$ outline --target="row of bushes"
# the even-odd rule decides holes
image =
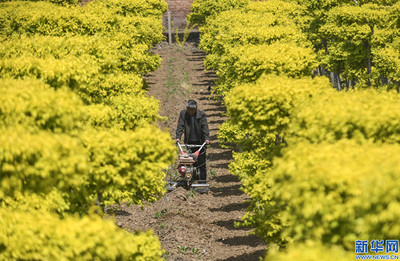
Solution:
[[[214,93],[223,98],[230,118],[220,128],[218,136],[221,143],[235,149],[234,160],[229,167],[231,172],[240,178],[245,192],[251,196],[251,204],[241,223],[254,228],[254,232],[268,243],[269,253],[264,260],[329,260],[333,257],[346,260],[354,253],[355,240],[394,239],[400,237],[400,191],[396,186],[400,173],[397,155],[400,134],[398,93],[382,87],[382,83],[396,84],[396,66],[391,68],[393,74],[384,74],[384,68],[375,61],[373,70],[367,71],[367,64],[372,62],[371,56],[348,44],[366,44],[372,35],[368,32],[358,38],[364,27],[343,28],[338,23],[369,23],[365,16],[393,18],[390,23],[376,25],[377,34],[386,36],[385,43],[371,49],[382,53],[382,60],[392,59],[394,65],[399,53],[397,44],[399,26],[396,22],[398,3],[372,4],[357,1],[360,7],[353,1],[335,1],[317,4],[313,1],[290,1],[272,0],[265,2],[230,2],[214,1],[214,12],[210,12],[210,0],[196,0],[189,20],[204,16],[200,46],[209,54],[205,62],[207,67],[216,71],[219,78]],[[318,76],[316,68],[323,68],[345,75],[347,81],[356,81],[360,86],[373,85],[367,90],[358,89],[337,92],[327,77]],[[346,39],[323,35],[328,30],[341,30],[340,36]],[[395,52],[390,56],[383,53],[389,48]],[[347,72],[333,70],[343,65]],[[346,56],[347,61],[333,57],[338,55]],[[327,59],[332,60],[330,64],[324,63]]]
[[[212,54],[222,51],[220,37],[228,39],[223,44],[233,43],[240,46],[245,42],[254,44],[265,43],[280,37],[291,38],[297,38],[300,43],[305,44],[304,38],[308,39],[308,45],[312,46],[317,56],[319,67],[318,74],[330,76],[334,85],[339,89],[357,86],[385,85],[389,88],[399,88],[399,62],[400,52],[398,46],[400,36],[398,30],[400,17],[398,11],[400,7],[398,1],[333,1],[316,3],[309,0],[284,1],[277,4],[271,3],[267,4],[267,11],[263,6],[264,12],[258,7],[264,5],[250,1],[209,1],[203,0],[194,2],[192,9],[193,13],[189,17],[189,21],[203,24],[207,21],[207,26],[203,27],[204,37],[204,50]],[[293,27],[287,25],[288,20],[303,32],[302,36],[293,34]],[[263,30],[259,28],[267,24],[275,26],[276,30]],[[259,9],[257,14],[252,20],[246,13]],[[210,51],[209,47],[216,38],[215,46],[221,49]],[[225,20],[231,25],[218,27],[218,24],[226,24]],[[275,16],[264,15],[265,11],[270,12]],[[252,30],[248,31],[244,28],[251,26]],[[232,20],[228,20],[232,16],[236,17]],[[216,59],[211,54],[210,59]],[[286,19],[287,15],[292,19]],[[241,11],[235,10],[240,7]]]
[[[149,52],[149,48],[163,39],[161,17],[168,5],[162,0],[95,0],[81,5],[74,1],[1,1],[0,6],[0,241],[0,260],[161,260],[162,251],[159,239],[150,232],[128,233],[118,228],[112,220],[103,220],[96,204],[102,207],[120,203],[139,204],[156,200],[165,193],[164,170],[174,161],[175,149],[169,135],[151,124],[162,118],[158,114],[159,102],[146,94],[142,76],[160,66],[161,58]]]
[[[110,220],[105,220],[96,215],[80,217],[69,216],[64,219],[60,220],[57,215],[45,211],[35,210],[25,211],[6,208],[2,207],[0,210],[0,226],[2,229],[0,235],[0,244],[2,248],[0,255],[0,260],[121,260],[136,260],[140,261],[157,260],[162,260],[161,255],[162,254],[161,245],[157,237],[153,236],[151,232],[141,233],[130,233],[120,229]]]
[[[391,1],[336,1],[316,3],[308,0],[297,0],[303,9],[302,16],[299,25],[312,43],[319,57],[320,66],[331,72],[335,77],[334,84],[338,89],[358,86],[385,85],[390,88],[399,88],[399,63],[400,51],[398,46],[399,36],[399,12],[400,4],[397,0]]]

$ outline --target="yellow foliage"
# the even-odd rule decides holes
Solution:
[[[145,16],[143,17],[153,16],[161,20],[162,15],[166,12],[168,7],[166,2],[163,0],[102,0],[95,3],[106,7],[110,9],[117,14],[123,16],[131,15]]]
[[[48,130],[57,133],[62,133],[82,130],[84,126],[84,122],[88,118],[83,104],[77,95],[68,90],[64,89],[54,90],[39,80],[29,79],[22,80],[6,79],[0,79],[0,129],[7,128],[11,126],[23,126],[26,131],[33,132],[40,130]]]
[[[113,97],[109,97],[109,101],[107,105],[99,104],[93,104],[86,107],[89,117],[89,122],[92,126],[104,128],[115,128],[123,130],[134,130],[136,127],[146,125],[150,123],[154,123],[163,118],[158,114],[159,110],[159,101],[153,97],[149,97],[144,94],[140,94],[136,95],[121,95]]]
[[[222,12],[214,18],[209,20],[206,25],[200,28],[202,35],[199,47],[209,53],[204,63],[208,69],[216,70],[219,78],[216,85],[213,89],[214,93],[222,96],[229,92],[234,86],[243,82],[251,82],[256,80],[263,74],[286,74],[293,77],[298,77],[306,75],[311,75],[311,71],[317,66],[316,57],[305,36],[297,27],[294,18],[300,9],[296,4],[277,0],[263,2],[253,2],[244,7]]]
[[[100,131],[90,130],[82,134],[82,138],[90,156],[90,174],[88,180],[88,185],[91,192],[100,192],[104,193],[105,199],[110,203],[122,201],[136,204],[140,204],[144,201],[153,201],[160,197],[165,191],[165,174],[162,169],[167,169],[169,165],[173,163],[176,155],[176,150],[168,133],[161,131],[153,126],[145,126],[135,129],[135,131],[107,130]],[[127,193],[121,194],[121,190]]]
[[[303,103],[313,97],[332,92],[329,81],[325,78],[308,78],[294,79],[283,76],[279,76],[267,75],[254,84],[243,84],[236,87],[225,97],[228,113],[231,117],[233,122],[244,128],[253,129],[270,133],[281,133],[286,130],[292,116],[294,110],[297,104]]]
[[[0,221],[0,260],[136,260],[140,261],[161,260],[162,252],[160,242],[151,232],[141,233],[129,233],[118,228],[113,221],[106,221],[96,215],[90,214],[96,195],[103,194],[102,205],[123,202],[140,204],[144,201],[154,201],[164,193],[164,170],[171,164],[176,153],[169,134],[149,125],[159,119],[158,111],[159,101],[146,96],[143,87],[142,75],[156,69],[161,61],[160,57],[149,53],[149,48],[163,39],[161,17],[167,6],[164,0],[107,0],[91,1],[82,6],[74,5],[76,1],[49,0],[36,2],[26,1],[0,1]]]
[[[292,41],[288,42],[281,41],[267,45],[247,45],[229,48],[221,58],[215,58],[219,56],[213,55],[207,56],[205,63],[210,64],[216,63],[215,65],[218,70],[218,85],[214,87],[214,92],[223,95],[229,92],[235,86],[241,83],[251,83],[255,81],[265,74],[286,75],[290,77],[296,77],[311,76],[313,70],[317,65],[316,56],[311,48],[306,47],[302,47],[297,43]]]
[[[0,58],[7,58],[7,59],[31,56],[43,59],[49,58],[62,59],[69,57],[81,57],[95,61],[100,67],[101,73],[114,73],[119,70],[126,72],[134,72],[138,74],[145,73],[156,69],[160,62],[160,57],[148,52],[149,47],[146,43],[138,44],[135,39],[122,34],[98,36],[79,35],[67,37],[59,36],[50,36],[36,35],[32,37],[21,35],[9,37],[3,37],[0,46]]]
[[[0,3],[0,24],[1,26],[0,35],[10,36],[23,34],[28,35],[37,35],[35,34],[56,36],[75,35],[112,35],[121,33],[131,35],[137,43],[144,43],[150,46],[159,42],[163,39],[161,19],[156,16],[128,16],[120,15],[113,6],[102,4],[102,2],[94,1],[89,2],[82,7],[78,6],[61,6],[46,2],[41,1],[37,2],[11,1],[11,2]],[[165,7],[165,1],[160,7],[163,11]],[[126,1],[118,1],[122,4]]]
[[[45,211],[49,212],[56,213],[61,217],[65,216],[66,213],[71,212],[75,212],[78,210],[83,209],[76,206],[78,204],[82,206],[84,204],[90,204],[93,202],[85,202],[79,197],[79,193],[71,194],[71,191],[63,192],[57,188],[54,188],[47,193],[42,192],[40,193],[17,193],[13,196],[7,196],[1,199],[0,207],[6,207],[11,210],[20,210],[28,212],[32,210],[36,210]],[[79,188],[74,186],[73,190],[77,190]]]
[[[292,77],[310,76],[313,69],[317,67],[317,64],[315,55],[311,48],[302,47],[294,42],[284,43],[286,42],[278,42],[270,45],[248,46],[233,48],[230,50],[230,54],[236,62],[232,65],[239,81],[243,81],[245,78],[247,82],[255,81],[258,77],[254,78],[250,75],[260,75],[261,73],[272,74],[285,74]]]
[[[400,146],[396,144],[359,144],[351,140],[343,140],[333,144],[323,143],[318,144],[300,143],[296,145],[292,145],[284,151],[283,156],[275,159],[272,171],[259,171],[254,179],[256,188],[251,191],[252,198],[259,203],[258,208],[253,208],[253,213],[248,215],[250,222],[257,224],[256,233],[262,236],[268,241],[279,243],[283,240],[292,240],[297,241],[316,240],[324,243],[341,245],[348,250],[354,249],[354,241],[360,238],[371,240],[375,238],[398,238],[400,234],[400,190],[397,185],[400,178],[400,167],[399,163]]]
[[[219,78],[213,92],[223,97],[230,117],[220,128],[218,137],[224,145],[235,149],[234,160],[229,166],[230,172],[238,176],[243,184],[242,190],[252,198],[249,210],[243,218],[243,225],[253,227],[255,233],[269,243],[288,247],[287,251],[271,253],[264,260],[347,260],[355,257],[345,250],[354,249],[354,240],[362,238],[371,240],[377,238],[398,238],[400,234],[400,191],[396,186],[399,180],[399,137],[398,93],[372,90],[335,92],[327,78],[307,78],[319,64],[341,76],[342,84],[379,86],[385,81],[389,83],[388,88],[398,88],[399,72],[399,2],[390,0],[362,1],[272,1],[252,2],[212,12],[208,1],[196,1],[196,15],[202,14],[201,39],[200,46],[208,55],[205,61],[206,68],[216,71]],[[314,51],[309,47],[312,40]]]
[[[120,260],[151,261],[162,260],[161,256],[163,252],[159,240],[151,231],[143,233],[142,232],[130,233],[120,229],[111,221],[105,220],[98,216],[92,215],[86,216],[81,218],[72,216],[61,219],[57,216],[44,211],[29,211],[29,212],[14,210],[7,208],[0,208],[0,246],[2,250],[0,252],[0,260],[101,260]]]
[[[360,142],[367,140],[374,142],[396,143],[400,143],[400,102],[398,92],[393,92],[377,91],[373,89],[368,90],[341,92],[337,92],[325,96],[314,98],[308,103],[304,103],[297,107],[296,113],[292,116],[292,124],[289,129],[288,142],[293,144],[299,140],[306,140],[315,143],[326,141],[331,142],[346,138],[356,140]]]
[[[81,143],[75,138],[62,134],[53,134],[43,131],[38,131],[37,134],[29,134],[21,127],[2,129],[0,137],[0,201],[6,198],[17,199],[24,195],[37,194],[41,197],[52,192],[55,188],[59,191],[68,193],[75,189],[78,191],[84,184],[89,172],[88,156]]]
[[[78,93],[84,101],[97,103],[105,102],[113,96],[124,94],[136,94],[143,93],[143,81],[138,75],[156,69],[160,62],[160,57],[148,54],[146,45],[135,45],[121,49],[124,42],[106,38],[86,37],[72,37],[67,40],[59,37],[34,37],[32,38],[14,39],[9,43],[0,44],[0,57],[4,58],[0,61],[1,77],[23,78],[28,76],[37,78],[42,80],[54,88],[68,87]],[[103,41],[111,42],[107,45],[99,43]],[[131,50],[126,52],[123,50]]]
[[[400,43],[400,37],[392,44],[390,44],[384,48],[379,48],[372,50],[374,57],[374,62],[378,68],[381,74],[386,76],[390,79],[392,79],[395,81],[400,81],[400,47],[399,49]]]
[[[279,251],[275,250],[269,250],[267,255],[263,261],[284,261],[288,260],[305,261],[346,261],[355,259],[353,252],[348,252],[337,246],[325,246],[317,242],[310,241],[302,244],[291,244],[287,250],[283,250]]]
[[[293,21],[273,14],[272,12],[267,14],[259,10],[250,10],[246,11],[241,9],[235,9],[223,12],[214,19],[210,20],[205,27],[201,28],[202,37],[200,43],[200,48],[209,53],[215,53],[219,55],[223,54],[228,48],[236,46],[252,44],[269,44],[284,39],[291,39],[300,42],[305,39],[295,25]]]
[[[121,129],[127,130],[136,128],[138,126],[142,126],[149,123],[153,123],[162,118],[158,113],[159,111],[159,101],[153,97],[149,97],[143,94],[134,96],[132,95],[123,95],[112,97],[110,102],[110,106],[115,110],[116,114],[117,123]]]
[[[248,4],[250,0],[228,0],[230,1],[224,0],[195,0],[192,4],[190,9],[192,10],[187,19],[190,23],[202,25],[205,24],[208,17],[212,17],[218,14],[223,11],[244,6]]]

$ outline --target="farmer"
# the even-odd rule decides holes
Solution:
[[[176,141],[181,143],[181,137],[183,133],[185,134],[184,139],[184,143],[187,144],[200,145],[206,142],[206,144],[210,144],[209,130],[208,125],[207,118],[204,112],[197,109],[197,102],[193,100],[188,100],[186,104],[186,109],[181,111],[178,121],[176,132]],[[201,150],[197,161],[194,166],[199,168],[200,172],[200,180],[205,181],[207,177],[206,164],[206,149],[205,147]],[[194,148],[191,150],[191,154],[198,149]]]

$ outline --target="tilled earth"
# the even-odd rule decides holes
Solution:
[[[205,54],[198,49],[195,42],[187,43],[184,47],[180,47],[175,44],[169,45],[165,42],[153,48],[153,52],[159,54],[163,59],[161,68],[146,77],[149,87],[149,95],[153,96],[161,101],[160,114],[166,117],[165,121],[159,123],[160,127],[169,131],[173,138],[179,113],[185,106],[186,101],[190,98],[197,100],[199,108],[207,113],[212,143],[207,151],[207,166],[210,191],[205,194],[199,194],[180,188],[168,193],[160,200],[143,208],[136,206],[124,207],[116,213],[117,225],[131,231],[152,229],[158,236],[166,252],[164,256],[166,260],[214,260],[235,261],[244,260],[248,261],[257,260],[264,255],[266,246],[262,241],[250,233],[250,229],[242,228],[235,228],[234,223],[243,216],[248,205],[248,198],[240,189],[240,183],[237,178],[228,172],[228,165],[232,158],[232,152],[219,146],[217,139],[218,126],[225,120],[224,114],[225,109],[220,103],[210,98],[210,89],[216,79],[215,72],[205,71],[203,61]]]

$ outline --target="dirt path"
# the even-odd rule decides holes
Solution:
[[[234,222],[240,220],[241,216],[245,213],[247,196],[239,190],[240,184],[235,176],[228,173],[228,165],[232,157],[231,151],[220,147],[217,141],[217,136],[218,127],[225,119],[223,115],[224,108],[220,103],[209,99],[210,94],[208,87],[212,85],[216,77],[213,72],[205,71],[203,65],[204,53],[197,49],[195,43],[189,43],[183,49],[163,43],[152,50],[163,58],[162,66],[157,71],[146,77],[149,84],[149,95],[154,96],[161,101],[161,115],[166,116],[167,120],[159,125],[163,128],[168,128],[172,135],[175,131],[177,119],[180,110],[184,109],[186,100],[192,98],[198,101],[199,108],[207,113],[212,142],[211,146],[207,151],[208,177],[211,191],[207,194],[194,194],[181,188],[167,194],[159,201],[142,209],[136,206],[126,207],[116,213],[117,225],[131,231],[153,229],[160,239],[163,247],[166,251],[165,260],[214,260],[235,261],[244,260],[248,261],[256,260],[264,255],[265,244],[253,235],[249,235],[248,229],[234,227]]]

